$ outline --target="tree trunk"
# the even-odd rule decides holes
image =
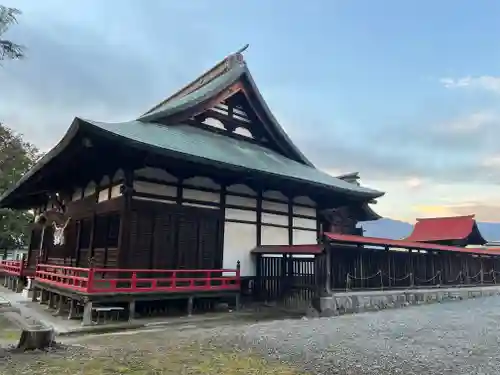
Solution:
[[[20,339],[18,344],[16,348],[23,351],[34,350],[38,349],[43,350],[49,347],[54,344],[54,332],[52,328],[42,328],[40,329],[26,329],[22,331]]]

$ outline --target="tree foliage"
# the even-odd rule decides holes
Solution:
[[[9,28],[11,26],[17,23],[17,18],[21,13],[18,9],[12,8],[7,7],[0,5],[0,61],[9,59],[10,60],[15,60],[20,59],[24,57],[24,47],[11,41],[3,38],[2,37]]]
[[[39,154],[37,149],[31,144],[23,140],[22,136],[0,123],[0,196],[4,193],[24,175],[34,164],[38,158]],[[27,244],[29,225],[32,219],[32,213],[25,211],[16,211],[8,209],[0,209],[0,249],[12,249],[21,247]]]

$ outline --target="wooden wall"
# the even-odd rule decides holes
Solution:
[[[220,212],[205,208],[174,205],[151,201],[133,200],[128,233],[130,246],[126,256],[124,253],[124,263],[122,267],[142,269],[213,269],[222,267],[222,245],[221,219]]]
[[[266,188],[264,180],[259,190],[243,184],[220,184],[207,177],[180,178],[158,168],[145,167],[131,172],[125,184],[125,172],[120,170],[98,182],[89,182],[85,187],[77,187],[68,195],[67,214],[72,218],[66,230],[66,245],[62,247],[53,246],[51,234],[46,232],[44,260],[52,263],[86,267],[91,256],[96,267],[169,268],[225,268],[234,269],[240,260],[242,276],[255,276],[255,264],[250,252],[257,245],[292,245],[317,243],[319,232],[318,208],[313,200],[306,196],[288,196],[282,192]],[[124,197],[124,184],[131,189]],[[30,264],[36,263],[36,255],[30,258]],[[33,240],[32,246],[35,250],[38,245]]]
[[[289,197],[278,191],[266,189],[264,182],[261,190],[257,191],[244,184],[221,185],[208,178],[199,176],[181,179],[157,168],[143,168],[134,172],[134,201],[162,202],[165,206],[192,207],[204,208],[206,217],[210,211],[221,219],[217,230],[222,232],[220,242],[223,268],[234,269],[239,260],[241,265],[241,275],[246,276],[255,276],[255,263],[249,251],[259,245],[313,244],[317,243],[319,228],[316,203],[306,196]],[[186,222],[186,226],[191,225],[193,229],[197,225]],[[173,228],[180,228],[176,223]],[[208,221],[204,225],[211,226]],[[185,245],[189,248],[193,245]]]

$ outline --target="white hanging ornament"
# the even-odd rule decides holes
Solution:
[[[70,220],[70,218],[69,217],[65,224],[60,226],[53,222],[53,226],[54,230],[53,235],[53,244],[57,246],[63,246],[65,243],[65,237],[64,232]]]

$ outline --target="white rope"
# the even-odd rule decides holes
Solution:
[[[380,275],[381,275],[382,271],[380,269],[377,273],[367,277],[354,277],[350,275],[350,273],[347,274],[347,278],[353,280],[368,280]]]
[[[474,279],[481,275],[483,272],[483,270],[480,270],[475,276],[471,276],[470,278]]]
[[[454,280],[449,280],[446,282],[451,283],[456,281],[463,275],[462,271],[460,271],[457,276]]]
[[[428,280],[420,279],[416,277],[415,278],[416,281],[421,282],[429,282],[434,280],[441,275],[441,271],[437,271],[436,275],[429,279]]]
[[[390,276],[388,276],[388,279],[392,281],[401,281],[405,280],[413,275],[411,274],[413,273],[410,273],[405,276],[401,278],[393,278]]]

